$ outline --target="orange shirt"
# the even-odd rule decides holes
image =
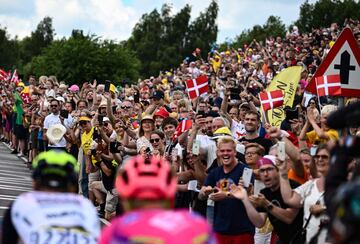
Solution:
[[[302,177],[298,177],[300,176],[296,175],[293,169],[290,169],[288,172],[288,178],[293,180],[299,183],[299,184],[303,184],[307,181],[309,180],[309,175],[307,171],[304,166],[304,176]]]

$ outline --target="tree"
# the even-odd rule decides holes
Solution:
[[[70,38],[55,41],[49,46],[43,50],[42,54],[32,59],[31,63],[28,64],[25,69],[27,74],[34,74],[38,76],[54,74],[60,79],[66,81],[71,84],[74,83],[81,83],[84,81],[89,81],[96,79],[100,81],[107,80],[111,80],[118,85],[123,78],[127,77],[133,80],[137,79],[138,74],[137,72],[139,64],[138,60],[134,57],[133,53],[122,46],[111,41],[102,41],[94,35],[84,35],[82,31],[74,30]]]
[[[218,6],[216,1],[212,1],[206,11],[196,18],[194,22],[190,23],[191,6],[185,5],[176,15],[171,15],[172,6],[167,4],[162,5],[160,13],[155,9],[150,14],[144,14],[140,20],[133,29],[132,34],[128,41],[126,42],[126,46],[135,51],[136,54],[141,63],[140,73],[145,76],[157,75],[160,70],[167,70],[179,66],[180,62],[187,56],[197,47],[201,48],[205,52],[209,51],[211,44],[215,42],[218,31],[216,21],[218,10]]]
[[[0,68],[2,68],[7,70],[12,69],[14,69],[17,62],[19,58],[19,47],[17,39],[10,39],[10,37],[8,33],[7,32],[6,28],[0,28]]]
[[[307,0],[300,6],[300,14],[299,19],[294,23],[299,27],[300,31],[305,32],[311,32],[313,28],[318,28],[329,27],[332,23],[336,23],[342,26],[346,19],[351,18],[356,19],[360,19],[360,2],[352,0],[320,0],[312,4],[310,4]]]
[[[21,47],[21,55],[22,63],[27,64],[30,60],[31,62],[32,57],[39,55],[43,49],[50,45],[53,42],[55,33],[54,34],[54,30],[52,26],[52,18],[48,17],[45,17],[44,19],[39,22],[35,31],[31,32],[31,34],[29,37],[25,37],[20,43]]]
[[[314,17],[311,13],[313,12],[314,6],[311,4],[309,4],[308,0],[306,0],[300,7],[300,13],[299,18],[295,23],[295,24],[299,29],[300,30],[304,32],[311,32],[312,28],[313,17]]]
[[[280,36],[280,37],[284,37],[286,32],[285,23],[284,25],[279,16],[270,16],[269,17],[266,22],[263,26],[259,25],[256,25],[251,29],[246,30],[242,31],[240,35],[236,38],[234,43],[234,47],[241,47],[245,44],[247,44],[251,43],[253,39],[255,39],[259,41],[265,41],[266,38],[271,36],[275,37]]]
[[[216,21],[219,9],[217,2],[213,0],[205,11],[204,13],[200,13],[200,16],[196,18],[194,22],[191,23],[189,36],[187,45],[187,49],[186,51],[188,55],[196,48],[200,48],[202,50],[202,54],[206,54],[210,51],[212,44],[216,42],[217,38],[218,28]]]

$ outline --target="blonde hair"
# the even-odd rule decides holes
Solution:
[[[321,110],[321,116],[327,116],[331,113],[337,110],[337,106],[333,105],[325,105]]]
[[[233,148],[236,152],[236,148],[237,142],[231,137],[229,137],[225,136],[227,137],[222,137],[218,139],[217,146],[217,148],[219,148],[221,144],[231,143],[233,144]]]

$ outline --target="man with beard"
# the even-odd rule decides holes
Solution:
[[[270,148],[273,144],[271,140],[263,138],[259,136],[258,132],[260,125],[260,117],[258,113],[254,111],[250,110],[245,114],[245,119],[244,121],[245,125],[246,135],[240,139],[239,140],[240,142],[246,146],[246,144],[251,143],[257,143],[264,147],[265,149],[265,154],[268,154]]]
[[[214,209],[214,219],[213,228],[217,236],[220,243],[254,243],[253,234],[254,236],[254,227],[247,215],[246,211],[243,204],[240,200],[231,197],[229,192],[230,190],[230,186],[238,183],[243,174],[244,169],[246,165],[242,163],[239,163],[236,157],[236,141],[230,137],[223,137],[218,140],[217,154],[220,160],[222,165],[210,171],[200,192],[199,197],[201,199],[206,199],[207,197],[215,202]]]
[[[257,161],[257,165],[259,169],[260,180],[265,184],[265,188],[260,191],[261,193],[257,195],[248,196],[247,191],[241,185],[237,186],[233,185],[231,187],[231,195],[243,202],[248,216],[251,221],[256,227],[260,228],[264,226],[268,215],[270,221],[273,226],[276,233],[282,243],[289,243],[298,230],[302,228],[303,211],[296,208],[291,208],[286,204],[284,202],[280,190],[280,181],[278,168],[275,164],[275,157],[267,155]],[[289,181],[293,189],[300,185],[294,181]]]
[[[73,118],[69,115],[67,119],[64,119],[60,117],[60,103],[58,100],[54,99],[50,102],[50,107],[51,113],[45,117],[44,124],[43,133],[44,141],[48,141],[48,149],[53,149],[66,150],[66,135],[57,143],[53,143],[49,141],[46,135],[47,130],[52,126],[56,125],[55,124],[64,124],[65,127],[69,128],[71,124],[70,121]],[[63,119],[63,123],[61,121],[61,119]]]

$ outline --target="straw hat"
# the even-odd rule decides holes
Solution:
[[[62,138],[66,132],[66,128],[61,124],[56,124],[49,127],[51,128],[48,129],[46,134],[49,141],[54,144],[59,143]]]

